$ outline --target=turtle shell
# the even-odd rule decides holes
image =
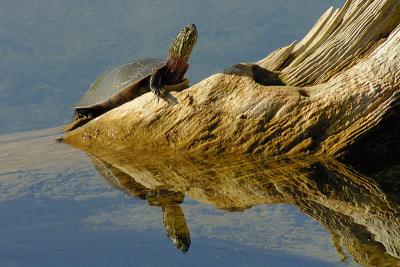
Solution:
[[[147,78],[166,65],[166,60],[147,58],[133,61],[129,63],[119,66],[107,71],[98,77],[96,81],[92,83],[90,87],[86,93],[74,107],[75,108],[79,108],[91,106],[103,102],[127,88],[130,87]]]

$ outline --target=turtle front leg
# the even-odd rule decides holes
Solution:
[[[164,87],[164,83],[162,78],[162,74],[161,70],[158,70],[157,72],[151,75],[150,80],[150,89],[158,98],[164,98],[166,94],[166,93],[163,87]]]

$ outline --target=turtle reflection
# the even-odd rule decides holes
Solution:
[[[185,251],[190,243],[189,232],[179,205],[183,199],[183,194],[202,203],[206,203],[220,210],[240,212],[258,205],[289,204],[297,207],[300,211],[316,220],[331,234],[332,242],[343,261],[350,257],[357,263],[368,266],[395,266],[399,264],[400,254],[400,220],[399,183],[396,171],[382,169],[380,173],[370,173],[366,176],[335,160],[310,157],[306,159],[269,159],[253,156],[234,157],[224,156],[218,157],[194,156],[179,154],[150,154],[142,153],[139,159],[134,151],[96,150],[96,156],[104,160],[103,165],[108,167],[99,168],[100,172],[108,171],[110,175],[104,175],[112,185],[132,195],[147,199],[150,204],[162,207],[164,214],[164,222],[167,232],[178,248]],[[154,192],[146,188],[157,188]]]
[[[137,182],[129,175],[117,168],[99,159],[92,156],[92,161],[96,169],[105,179],[109,184],[133,197],[137,197],[144,200],[147,200],[149,205],[159,207],[162,209],[163,215],[163,222],[167,235],[172,241],[176,248],[185,253],[189,250],[190,244],[191,242],[189,229],[186,223],[185,217],[182,209],[179,205],[183,202],[185,195],[181,192],[175,192],[164,188],[150,189]]]

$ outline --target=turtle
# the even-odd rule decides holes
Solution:
[[[93,119],[123,104],[130,101],[147,92],[152,91],[157,97],[158,102],[160,98],[171,103],[169,92],[174,90],[179,91],[189,87],[189,81],[183,77],[189,66],[188,61],[192,51],[197,41],[198,35],[197,29],[194,24],[190,24],[182,29],[173,41],[169,49],[167,60],[151,58],[138,59],[111,69],[99,76],[90,86],[85,94],[73,108],[72,122],[64,127],[65,132],[73,130],[83,125]]]

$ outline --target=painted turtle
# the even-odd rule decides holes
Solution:
[[[179,90],[189,87],[189,81],[183,78],[189,66],[188,61],[190,57],[192,50],[196,43],[198,36],[196,26],[192,24],[183,28],[173,41],[169,50],[169,54],[167,60],[155,59],[139,59],[112,69],[104,73],[98,77],[78,103],[74,106],[73,121],[64,127],[64,131],[70,131],[80,126],[112,109],[132,100],[145,93],[152,91],[157,97],[168,101],[167,94],[168,91]]]

